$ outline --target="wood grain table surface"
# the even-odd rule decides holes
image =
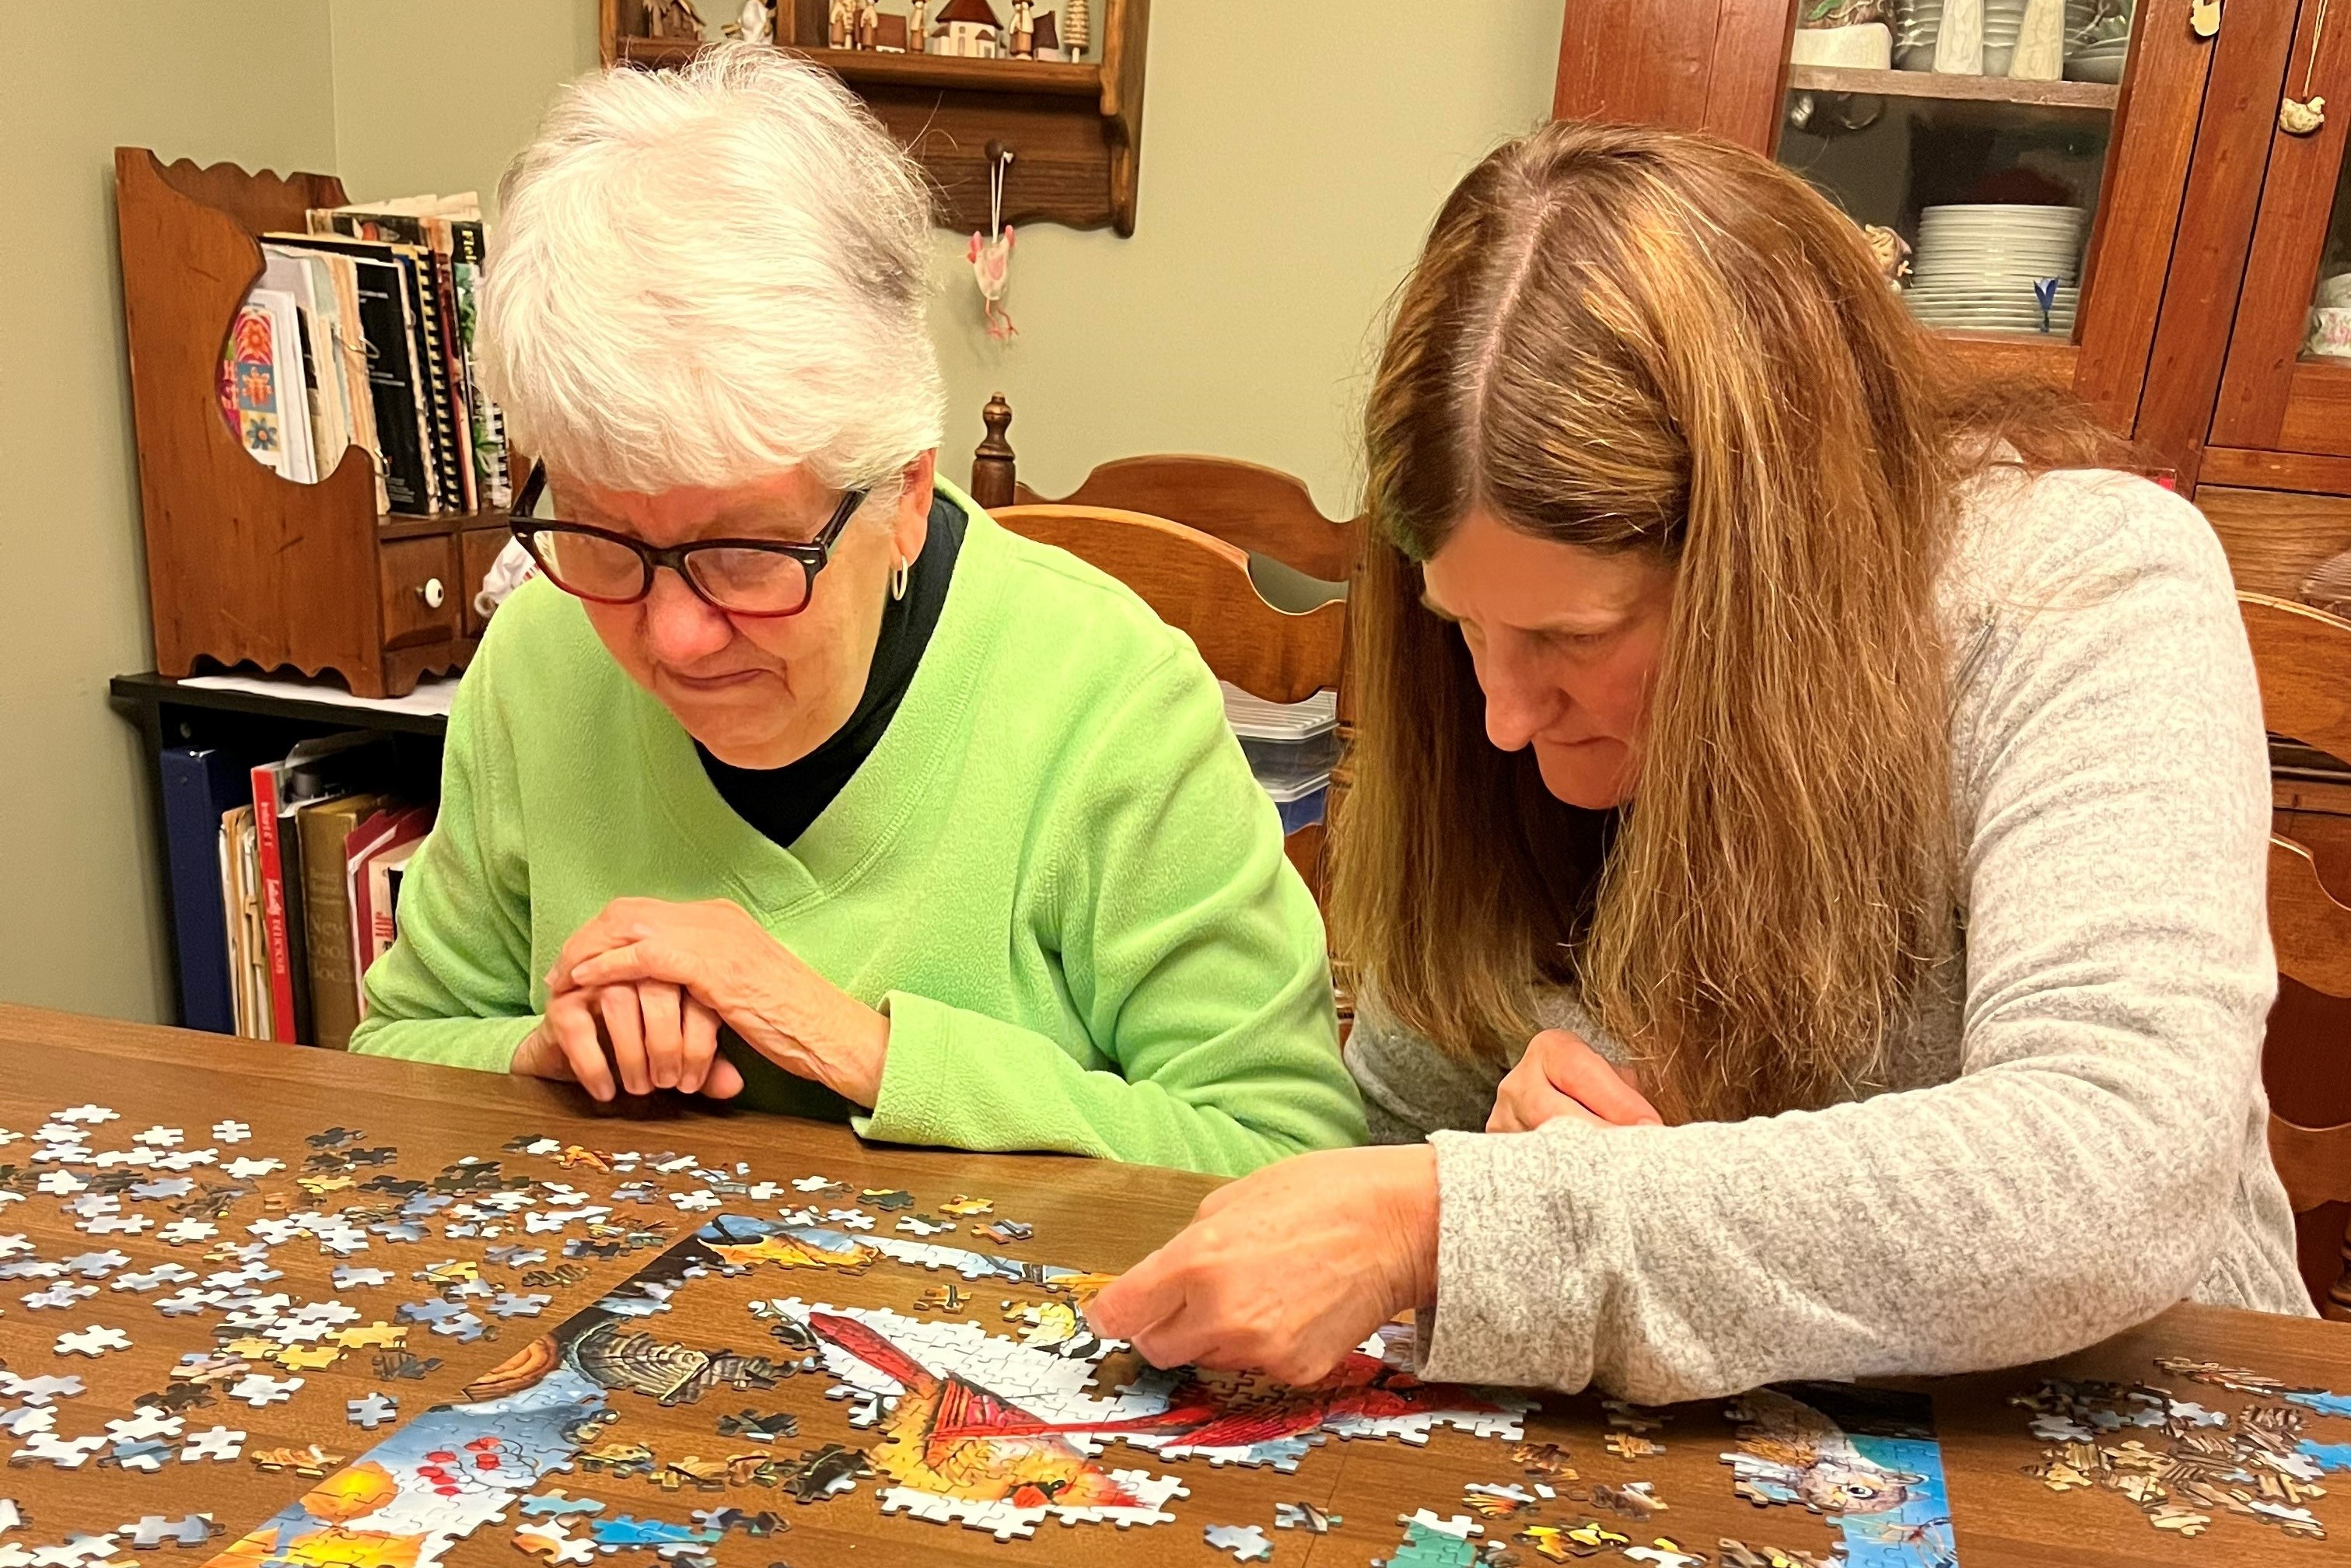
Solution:
[[[624,1178],[519,1152],[516,1141],[540,1136],[593,1150],[684,1153],[747,1184],[823,1175],[851,1189],[904,1189],[923,1215],[955,1195],[979,1195],[1034,1233],[1017,1244],[977,1239],[975,1218],[938,1242],[1107,1273],[1130,1266],[1180,1227],[1213,1182],[1180,1172],[1065,1158],[913,1151],[862,1144],[845,1129],[662,1100],[610,1113],[564,1086],[14,1008],[0,1010],[0,1234],[23,1233],[37,1260],[119,1249],[137,1272],[167,1261],[204,1271],[205,1241],[167,1246],[155,1230],[85,1232],[51,1189],[30,1187],[32,1132],[62,1109],[91,1102],[120,1113],[91,1142],[116,1150],[150,1125],[183,1130],[186,1148],[210,1145],[215,1122],[249,1124],[252,1136],[219,1155],[284,1161],[219,1210],[220,1241],[246,1241],[253,1220],[368,1203],[359,1183],[298,1185],[320,1134],[348,1128],[382,1162],[355,1173],[428,1182],[459,1160],[496,1160],[507,1176],[576,1184],[600,1203]],[[685,1521],[698,1508],[773,1511],[785,1526],[761,1537],[732,1533],[712,1550],[719,1567],[904,1563],[1231,1563],[1203,1542],[1206,1525],[1263,1526],[1274,1564],[1364,1564],[1398,1552],[1403,1513],[1464,1514],[1464,1486],[1555,1484],[1561,1494],[1514,1517],[1480,1520],[1482,1541],[1524,1568],[1545,1560],[1523,1528],[1601,1518],[1635,1548],[1666,1538],[1694,1562],[1716,1562],[1725,1538],[1827,1557],[1836,1538],[1825,1521],[1799,1508],[1754,1506],[1732,1495],[1722,1402],[1674,1407],[1651,1435],[1663,1451],[1620,1458],[1597,1397],[1547,1396],[1524,1437],[1564,1448],[1578,1479],[1526,1473],[1507,1441],[1439,1427],[1425,1443],[1329,1439],[1290,1471],[1167,1460],[1111,1445],[1102,1462],[1182,1475],[1174,1521],[1143,1528],[1044,1523],[1023,1541],[882,1512],[882,1477],[810,1504],[770,1484],[666,1490],[647,1478],[572,1471],[564,1490],[640,1517]],[[194,1568],[319,1483],[254,1456],[315,1446],[340,1462],[395,1430],[363,1431],[346,1420],[346,1403],[378,1390],[398,1397],[401,1422],[444,1402],[694,1232],[709,1216],[661,1203],[614,1214],[660,1218],[665,1233],[639,1250],[579,1258],[560,1281],[560,1235],[392,1240],[338,1258],[299,1236],[270,1250],[271,1291],[356,1306],[365,1324],[434,1294],[420,1271],[450,1259],[471,1260],[502,1291],[522,1291],[521,1271],[480,1261],[487,1247],[531,1240],[548,1246],[535,1285],[554,1300],[538,1318],[484,1317],[488,1333],[469,1342],[410,1325],[405,1352],[441,1364],[423,1380],[386,1380],[369,1349],[303,1371],[300,1391],[262,1409],[220,1398],[183,1411],[191,1430],[218,1422],[248,1434],[235,1462],[170,1461],[150,1474],[97,1459],[69,1469],[14,1455],[0,1487],[26,1517],[15,1542],[61,1542],[151,1516],[208,1511],[222,1529],[208,1549],[162,1548],[140,1557]],[[2055,1364],[1929,1382],[1961,1567],[2351,1563],[2351,1473],[2305,1505],[2328,1533],[2316,1540],[2225,1511],[2193,1539],[2157,1529],[2127,1498],[2095,1487],[2059,1492],[2027,1472],[2046,1452],[2011,1398],[2050,1376],[2155,1384],[2219,1412],[2241,1413],[2251,1399],[2158,1371],[2158,1355],[2226,1364],[2303,1386],[2351,1394],[2351,1326],[2181,1305],[2141,1327]],[[87,1391],[56,1404],[59,1436],[94,1433],[147,1401],[183,1356],[211,1353],[231,1334],[216,1312],[164,1316],[146,1293],[99,1274],[91,1296],[41,1309],[19,1300],[58,1281],[37,1277],[0,1281],[0,1358],[16,1377],[78,1374]],[[826,1445],[872,1446],[822,1376],[793,1376],[756,1393],[721,1386],[692,1404],[616,1396],[614,1435],[669,1456],[728,1457],[745,1445],[719,1436],[718,1418],[746,1409],[794,1413],[798,1433],[771,1445],[780,1462]],[[952,1277],[880,1270],[852,1278],[768,1270],[695,1281],[643,1327],[703,1350],[777,1353],[748,1303],[782,1296],[906,1312],[914,1292]],[[1642,1521],[1576,1505],[1576,1487],[1641,1479],[1667,1507]],[[484,1526],[440,1560],[523,1568],[509,1524]],[[57,1335],[95,1324],[121,1327],[133,1348],[91,1360],[54,1353]],[[1273,1529],[1277,1503],[1312,1502],[1343,1520],[1326,1535]],[[967,1315],[1002,1334],[1005,1288],[969,1284]],[[392,1270],[391,1284],[339,1291],[331,1278],[339,1263]],[[2351,1419],[2309,1412],[2304,1436],[2351,1445]],[[1096,1386],[1105,1395],[1143,1369],[1123,1351],[1102,1361]],[[1923,1542],[1869,1558],[1886,1563],[1949,1562]],[[415,1568],[415,1564],[317,1558],[314,1568]],[[664,1568],[650,1551],[594,1560]],[[218,1166],[189,1172],[205,1185],[228,1183]],[[166,1204],[124,1205],[168,1222]],[[729,1197],[726,1211],[778,1213]]]

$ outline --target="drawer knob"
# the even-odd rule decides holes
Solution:
[[[445,592],[442,582],[437,577],[429,579],[416,590],[418,596],[428,609],[438,611],[444,603]]]

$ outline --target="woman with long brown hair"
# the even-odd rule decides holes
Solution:
[[[1454,191],[1402,293],[1366,417],[1373,544],[1353,600],[1361,723],[1354,789],[1336,826],[1335,932],[1363,993],[1349,1058],[1384,1147],[1301,1155],[1217,1192],[1186,1232],[1098,1298],[1093,1321],[1163,1364],[1197,1361],[1314,1379],[1397,1311],[1423,1308],[1424,1375],[1692,1398],[1787,1377],[1935,1373],[2022,1363],[2089,1344],[2185,1297],[2304,1314],[2285,1198],[2267,1153],[2259,1048],[2275,980],[2262,904],[2269,789],[2256,685],[2224,558],[2190,505],[2134,476],[2084,409],[2052,391],[1962,377],[1913,324],[1848,222],[1799,179],[1740,150],[1659,131],[1561,123],[1494,152]]]

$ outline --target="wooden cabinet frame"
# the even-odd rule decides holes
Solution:
[[[2073,341],[2026,335],[1951,334],[1945,340],[1971,364],[2072,385],[2118,433],[2135,433],[2150,377],[2189,345],[2162,341],[2159,328],[2177,246],[2211,241],[2202,234],[2183,235],[2182,212],[2192,175],[2200,163],[2199,140],[2218,41],[2198,38],[2187,25],[2187,0],[2140,0],[2142,14],[2114,119],[2101,196],[2085,253],[2083,296]],[[1774,155],[1782,125],[1797,0],[1573,0],[1565,7],[1554,115],[1635,120],[1706,131]],[[2176,463],[2202,434],[2202,423],[2160,449],[2164,461]],[[2231,253],[2241,269],[2241,243]]]
[[[2246,272],[2260,287],[2246,290],[2231,330],[2210,436],[2212,446],[2351,457],[2351,361],[2302,361],[2300,353],[2341,178],[2351,115],[2337,111],[2311,136],[2291,136],[2268,120],[2267,155]],[[2316,81],[2333,83],[2351,78],[2351,26],[2333,27],[2314,38],[2319,6],[2304,3],[2291,29],[2291,47],[2279,51],[2276,94],[2299,84],[2307,67]],[[2270,29],[2283,37],[2288,30],[2279,20]],[[2296,465],[2305,478],[2324,470]]]

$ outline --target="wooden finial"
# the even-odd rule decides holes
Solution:
[[[982,507],[992,508],[1015,504],[1017,465],[1016,454],[1006,437],[1013,413],[1002,392],[997,392],[986,403],[981,413],[987,435],[975,450],[971,471],[970,495]]]

